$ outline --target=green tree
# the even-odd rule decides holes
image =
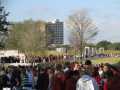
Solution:
[[[104,40],[99,42],[98,42],[96,46],[98,47],[96,48],[98,48],[102,47],[106,50],[110,49],[110,45],[112,45],[112,43],[106,40]]]
[[[1,0],[0,1],[0,48],[4,48],[8,34],[8,26],[9,24],[7,20],[8,13],[6,12],[4,6],[2,6],[2,4]]]
[[[9,35],[8,42],[6,45],[6,48],[11,49],[17,49],[23,51],[35,51],[40,50],[45,48],[46,41],[45,40],[45,35],[46,37],[45,32],[45,22],[41,21],[25,20],[27,21],[16,23],[13,24],[12,29]]]
[[[120,42],[116,42],[118,43],[113,43],[109,45],[109,49],[116,50],[120,50]]]

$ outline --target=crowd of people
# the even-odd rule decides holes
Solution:
[[[94,65],[92,64],[90,60],[86,60],[84,64],[81,64],[77,62],[70,62],[55,64],[56,63],[48,64],[43,64],[35,66],[16,66],[0,67],[0,90],[1,90],[4,88],[11,88],[11,90],[119,90],[120,88],[120,70],[115,67],[107,63],[106,64]]]
[[[28,55],[30,56],[26,56],[26,62],[31,63],[36,63],[49,62],[55,62],[59,61],[57,62],[62,61],[66,61],[70,60],[68,61],[74,60],[74,59],[73,55],[56,55],[42,56],[38,56]]]
[[[100,53],[102,54],[96,54],[96,57],[103,58],[104,58],[107,57],[105,58],[110,57],[120,57],[120,54],[111,54],[113,53],[109,54],[104,54]]]
[[[20,63],[20,59],[18,57],[12,56],[8,56],[10,57],[1,57],[0,59],[0,63]]]
[[[22,59],[18,56],[14,57],[16,56],[2,57],[0,57],[0,63],[36,63],[51,62],[55,62],[59,61],[57,62],[62,61],[74,61],[79,59],[81,58],[73,55],[56,55],[42,56],[27,55],[26,54],[24,59],[26,60],[20,60]],[[111,57],[119,57],[120,55],[118,54],[113,54],[115,55],[109,54],[96,54],[96,57],[100,58]],[[87,56],[84,58],[86,59],[89,57]]]
[[[31,55],[27,56],[26,54],[25,59],[26,60],[21,60],[19,56],[17,57],[18,56],[14,57],[16,56],[1,57],[0,58],[0,63],[36,63],[49,62],[54,62],[61,61],[65,60],[65,61],[69,60],[69,61],[74,59],[73,56],[74,55],[56,55],[42,56],[37,56]]]

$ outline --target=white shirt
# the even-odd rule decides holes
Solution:
[[[76,86],[76,90],[99,90],[99,88],[96,81],[95,80],[95,79],[88,75],[83,75],[78,81]]]

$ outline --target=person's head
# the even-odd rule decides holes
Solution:
[[[53,72],[51,67],[48,67],[46,71],[47,71],[48,74],[54,73]]]
[[[105,65],[104,63],[103,70],[104,72],[108,72],[110,69],[109,65],[106,63]]]
[[[85,73],[88,73],[86,74],[92,75],[93,69],[92,62],[90,60],[86,60],[85,63],[84,67],[85,69]]]
[[[92,66],[92,62],[90,60],[86,60],[85,63],[85,68],[90,68]]]
[[[22,74],[25,75],[26,75],[26,68],[22,68]]]
[[[94,77],[99,76],[98,67],[94,67],[93,69],[92,76]]]
[[[110,64],[106,63],[108,64],[104,64],[103,70],[104,76],[103,74],[103,78],[109,78],[109,79],[113,77],[113,72],[111,70]]]
[[[74,71],[77,70],[79,70],[80,66],[79,68],[79,64],[75,63],[74,66]]]
[[[103,71],[103,66],[100,66],[99,69],[101,71]]]
[[[74,79],[78,79],[80,77],[80,73],[77,69],[76,71],[73,71],[73,77]]]
[[[57,72],[58,71],[62,71],[62,65],[60,64],[59,63],[56,67]]]
[[[89,60],[86,60],[85,63],[85,65],[91,65],[93,63]]]
[[[49,78],[53,78],[54,74],[54,70],[51,68],[47,68],[47,76],[48,74]]]

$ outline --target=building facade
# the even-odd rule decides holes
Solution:
[[[48,22],[46,25],[46,35],[47,41],[47,45],[56,44],[54,45],[59,44],[63,44],[64,40],[64,32],[63,34],[64,30],[63,32],[64,26],[63,22],[61,22],[58,20],[57,20],[53,22]]]

